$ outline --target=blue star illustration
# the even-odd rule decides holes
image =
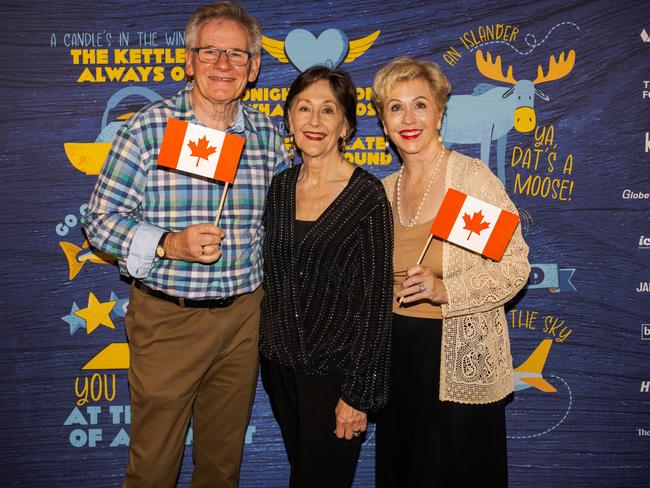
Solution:
[[[70,335],[74,334],[80,329],[86,330],[86,321],[82,318],[74,314],[80,309],[76,303],[74,301],[71,310],[69,314],[60,318],[69,324]]]
[[[125,317],[128,306],[129,298],[123,299],[119,299],[117,295],[112,290],[110,298],[110,301],[117,301],[116,305],[114,306],[113,311],[117,317]]]

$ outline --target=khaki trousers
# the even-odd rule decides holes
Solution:
[[[132,286],[126,322],[131,358],[128,376],[132,410],[129,462],[124,483],[124,488],[172,488],[176,485],[190,416],[193,416],[193,449],[194,469],[191,487],[232,488],[237,486],[244,439],[256,386],[258,370],[258,341],[260,304],[263,293],[261,288],[240,297],[227,308],[185,308],[148,295]]]

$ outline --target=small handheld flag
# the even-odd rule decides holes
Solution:
[[[496,261],[501,259],[510,240],[519,222],[519,217],[515,214],[451,188],[449,188],[434,221],[430,231],[431,234],[481,254]]]
[[[242,137],[175,119],[169,118],[166,127],[157,163],[159,166],[163,166],[233,184],[241,153],[246,139]]]
[[[219,207],[214,225],[218,225],[228,189],[228,185],[234,182],[236,172],[245,141],[242,137],[175,119],[169,117],[157,161],[158,165],[172,168],[196,175],[211,178],[225,183]]]

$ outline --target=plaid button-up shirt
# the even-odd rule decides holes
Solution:
[[[99,176],[83,223],[92,246],[118,258],[121,274],[141,278],[148,286],[174,296],[198,299],[226,297],[252,291],[261,284],[263,276],[261,249],[263,235],[262,220],[267,192],[273,175],[287,168],[289,164],[281,135],[268,117],[240,102],[236,122],[227,131],[245,136],[246,141],[234,183],[229,187],[219,225],[226,234],[221,244],[222,256],[218,261],[210,265],[154,257],[157,241],[165,230],[180,231],[192,224],[214,223],[224,184],[159,168],[156,163],[167,120],[171,117],[193,123],[198,123],[191,108],[189,94],[193,86],[191,82],[176,95],[148,106],[128,120],[117,133],[110,152]],[[144,250],[138,249],[138,241],[147,243]]]

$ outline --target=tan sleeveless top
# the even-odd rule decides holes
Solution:
[[[393,313],[413,317],[442,319],[442,307],[425,300],[399,305],[395,294],[400,287],[401,282],[406,278],[406,271],[408,267],[415,265],[429,237],[429,233],[433,220],[411,227],[402,227],[399,222],[395,202],[393,202],[392,208],[394,227],[394,247],[393,258],[394,280]],[[422,265],[429,267],[435,275],[441,278],[443,274],[442,265],[442,241],[434,236],[423,258]]]

